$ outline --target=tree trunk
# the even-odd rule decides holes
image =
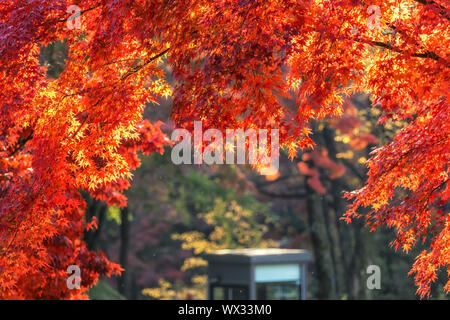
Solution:
[[[318,221],[316,221],[316,217],[320,216],[319,210],[320,200],[318,194],[305,183],[307,194],[307,218],[314,259],[314,269],[316,273],[316,279],[318,280],[319,288],[317,294],[317,298],[322,300],[331,298],[331,291],[330,279],[326,265],[326,258],[324,252],[326,250],[320,234]]]
[[[336,254],[335,250],[336,246],[334,238],[331,230],[331,226],[329,214],[329,208],[327,199],[324,195],[322,202],[322,208],[324,224],[327,237],[329,244],[329,250],[331,259],[333,276],[332,282],[334,291],[335,298],[340,297],[339,275],[337,265]]]
[[[120,251],[120,256],[119,258],[121,266],[124,270],[118,280],[118,290],[122,295],[127,296],[127,279],[128,259],[129,243],[130,233],[129,212],[126,206],[125,208],[121,209],[121,217],[120,236],[121,240]]]

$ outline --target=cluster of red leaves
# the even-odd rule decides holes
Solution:
[[[343,112],[342,116],[331,119],[330,124],[333,128],[337,129],[340,134],[346,134],[349,138],[349,144],[352,149],[356,150],[360,150],[365,148],[369,145],[374,145],[378,144],[378,140],[373,134],[366,132],[359,132],[358,128],[359,129],[363,124],[358,116],[358,112],[355,106],[347,99],[343,104]],[[355,134],[355,130],[357,131]]]
[[[362,189],[347,194],[348,198],[355,199],[346,215],[347,219],[361,216],[356,211],[358,207],[370,207],[374,209],[366,217],[369,226],[373,230],[382,225],[393,227],[397,230],[397,237],[392,243],[396,249],[401,248],[407,252],[418,242],[430,240],[430,251],[424,250],[418,257],[410,273],[416,273],[416,280],[419,288],[418,293],[422,296],[429,294],[430,284],[437,279],[437,271],[442,267],[449,267],[450,259],[449,235],[450,218],[448,214],[448,203],[450,195],[449,173],[450,153],[450,127],[449,122],[450,108],[445,99],[433,104],[422,104],[417,111],[415,119],[395,137],[393,141],[381,148],[374,150],[368,164],[369,170],[367,183]],[[445,289],[450,290],[450,282],[448,282]]]
[[[304,175],[308,176],[307,182],[314,190],[320,194],[326,194],[326,189],[320,180],[320,171],[316,168],[322,168],[327,170],[329,179],[336,179],[342,177],[345,173],[346,169],[345,166],[339,164],[329,158],[327,150],[324,148],[316,148],[314,151],[302,154],[302,161],[297,164],[300,172]],[[311,162],[313,166],[312,168],[308,166],[308,162]]]
[[[65,27],[66,11],[69,4],[65,1],[2,1],[0,5],[0,98],[1,102],[0,137],[0,299],[87,299],[86,290],[96,283],[98,277],[120,273],[120,267],[107,259],[103,253],[89,251],[82,239],[84,230],[95,226],[95,221],[84,221],[86,205],[78,190],[84,190],[110,204],[125,205],[126,199],[122,193],[129,185],[130,171],[139,166],[138,151],[145,153],[160,152],[170,142],[160,129],[160,123],[154,125],[142,119],[144,104],[162,95],[167,95],[167,85],[152,79],[162,76],[160,71],[153,73],[150,65],[145,72],[138,73],[139,65],[133,65],[133,57],[138,60],[139,48],[135,48],[135,56],[130,51],[124,52],[131,60],[127,62],[114,62],[120,55],[110,51],[106,56],[98,43],[90,48],[93,41],[104,33],[94,30],[81,41],[81,31],[73,32]],[[39,47],[57,39],[66,39],[70,48],[70,59],[63,74],[56,80],[46,79],[45,71],[38,63]],[[81,289],[71,291],[66,285],[67,269],[71,264],[81,267]],[[102,26],[97,22],[91,21],[90,26]],[[109,65],[107,57],[113,61]]]
[[[156,64],[166,54],[177,83],[174,96],[173,118],[179,126],[192,127],[192,120],[203,120],[203,128],[279,128],[281,142],[293,157],[298,147],[312,147],[308,121],[341,114],[345,96],[361,90],[371,93],[385,113],[384,118],[397,117],[411,121],[392,142],[376,151],[369,163],[369,181],[364,188],[352,194],[354,203],[346,218],[358,216],[357,209],[362,206],[369,207],[368,221],[374,227],[384,224],[398,228],[397,243],[406,249],[431,232],[431,247],[419,257],[413,269],[421,296],[426,295],[438,269],[450,265],[448,249],[448,215],[443,208],[448,199],[449,128],[448,124],[449,34],[447,1],[372,1],[383,13],[380,30],[370,30],[367,26],[366,6],[362,1],[346,0],[179,0],[66,1],[62,0],[5,0],[0,3],[0,149],[1,155],[0,190],[0,296],[39,297],[38,290],[24,285],[38,271],[39,285],[62,298],[79,297],[71,293],[61,294],[61,286],[53,286],[63,275],[50,272],[62,253],[51,254],[48,241],[63,232],[66,224],[79,224],[83,207],[76,190],[85,190],[102,197],[126,188],[131,169],[138,164],[135,157],[128,157],[121,148],[123,142],[139,138],[138,129],[145,103],[171,93],[164,79],[164,71]],[[57,80],[48,81],[38,62],[39,48],[48,42],[66,39],[69,55],[65,70]],[[66,28],[67,6],[78,3],[82,12],[81,31]],[[283,106],[279,100],[294,93],[298,96],[294,107]],[[115,267],[104,261],[105,273],[113,272]],[[158,145],[165,140],[153,138],[151,132],[146,137]],[[113,203],[123,204],[124,198],[116,197]],[[153,147],[143,144],[144,150],[151,151]],[[79,241],[73,234],[72,243]]]

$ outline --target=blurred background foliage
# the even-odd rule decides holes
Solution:
[[[410,257],[389,247],[389,243],[394,237],[392,230],[383,229],[370,233],[364,226],[364,221],[356,221],[348,225],[340,219],[348,203],[341,197],[343,192],[361,187],[366,179],[365,162],[374,148],[387,142],[404,124],[394,119],[382,127],[376,123],[381,110],[373,106],[370,97],[361,94],[348,99],[341,118],[325,119],[311,125],[317,147],[313,150],[304,150],[292,162],[282,151],[279,173],[273,176],[260,176],[248,166],[223,165],[219,166],[185,165],[175,166],[171,160],[169,147],[163,155],[156,154],[141,157],[142,165],[134,174],[132,186],[126,193],[129,200],[127,208],[109,207],[99,201],[85,197],[88,205],[86,220],[97,216],[98,228],[85,233],[85,239],[91,249],[104,251],[110,259],[121,264],[125,270],[119,278],[101,280],[89,293],[91,299],[206,299],[206,262],[202,255],[212,250],[225,248],[274,247],[307,249],[313,253],[314,262],[309,269],[308,299],[416,299],[414,282],[408,273],[413,261]],[[67,55],[64,43],[58,42],[41,49],[41,63],[47,67],[49,78],[57,78],[64,68]],[[155,105],[149,105],[143,116],[154,121],[161,120],[166,123],[162,128],[169,134],[174,127],[170,120],[171,100],[166,98]],[[368,290],[366,284],[367,276],[366,269],[372,263],[381,267],[381,290]],[[441,298],[443,279],[438,279],[432,289],[432,298]],[[287,99],[282,102],[289,108],[295,102]],[[173,82],[167,67],[168,82]]]

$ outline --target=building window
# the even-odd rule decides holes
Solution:
[[[256,300],[301,300],[301,265],[297,264],[267,264],[265,265],[256,265],[254,269],[254,275],[256,286]]]
[[[301,300],[301,287],[298,283],[294,282],[283,282],[277,283],[257,283],[256,286],[257,295],[256,298],[258,300]]]
[[[225,286],[213,286],[211,287],[212,299],[215,300],[248,300],[249,298],[249,292],[247,287],[243,286],[229,286],[223,285]]]

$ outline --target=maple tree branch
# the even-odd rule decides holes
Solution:
[[[391,44],[373,40],[355,39],[355,41],[363,43],[366,43],[370,45],[380,47],[400,54],[404,54],[405,53],[403,50],[393,47]],[[427,51],[423,53],[415,53],[411,54],[412,57],[425,58],[434,59],[432,60],[439,61],[445,61],[444,59],[439,56],[435,53],[430,51]]]
[[[100,89],[104,89],[110,87],[116,88],[117,84],[121,81],[124,80],[133,74],[134,74],[140,70],[151,62],[159,58],[169,51],[170,48],[167,49],[148,59],[141,65],[132,68],[128,71],[120,79],[113,83],[96,88],[95,87],[96,90]],[[59,89],[55,88],[53,88],[63,94],[65,95],[59,103],[61,103],[65,98],[78,95],[82,95],[92,90],[91,89],[91,88],[81,90],[74,93],[68,94],[63,93]],[[101,66],[100,68],[102,68],[107,65],[110,64],[118,62],[119,60],[115,61],[112,61]],[[128,61],[135,60],[137,59],[123,59],[119,61]]]
[[[40,27],[50,23],[58,23],[67,22],[68,20],[72,15],[70,15],[68,14],[70,13],[65,13],[64,16],[69,15],[70,16],[62,18],[58,20],[49,19],[43,22],[39,25],[38,26]],[[80,11],[80,16],[87,12],[88,12],[97,8],[101,6],[101,3],[98,3],[98,4],[89,8]],[[35,39],[38,40],[41,38],[40,36]],[[56,19],[59,17],[55,17]]]
[[[404,53],[404,51],[400,49],[396,48],[391,45],[387,43],[376,41],[369,41],[369,44],[380,47],[399,53]],[[415,53],[411,54],[412,57],[427,58],[429,58],[438,61],[442,59],[442,60],[444,60],[435,53],[430,51],[427,51],[423,53]]]
[[[141,65],[135,67],[130,70],[123,76],[113,84],[111,85],[101,87],[100,89],[103,89],[112,86],[113,89],[115,89],[120,81],[122,81],[126,79],[130,76],[138,72],[147,65],[153,61],[161,57],[170,50],[170,47],[144,61]],[[70,138],[73,139],[80,131],[87,122],[87,121],[89,117],[88,115],[83,121],[74,133]],[[95,106],[99,104],[106,97],[102,97],[93,105]],[[76,94],[72,94],[70,95],[74,95]]]
[[[90,7],[86,9],[80,11],[80,16],[87,12],[91,11],[101,6],[101,3],[98,3],[97,5]],[[61,19],[56,21],[58,23],[62,22],[66,22],[70,17],[69,15],[69,17]],[[66,14],[68,14],[67,12]]]
[[[450,181],[450,179],[448,179],[444,181],[439,185],[433,188],[430,192],[427,198],[426,205],[425,203],[424,209],[428,208],[430,199],[433,193],[442,187]]]
[[[17,153],[18,151],[22,150],[25,145],[28,141],[32,139],[33,133],[32,131],[26,138],[20,138],[15,149],[9,154],[9,157],[11,157]]]
[[[7,253],[10,248],[14,242],[16,238],[23,221],[23,219],[19,221],[18,222],[18,223],[14,231],[14,232],[13,236],[8,245],[0,250],[0,256],[6,256]],[[25,201],[27,199],[29,199],[31,193],[34,187],[37,180],[38,179],[34,179],[32,184],[28,189],[26,196],[22,198],[22,199],[19,203],[13,210],[13,211],[17,211],[22,205]],[[37,194],[39,194],[43,188],[42,184],[37,191]]]
[[[431,0],[414,0],[417,2],[423,5],[434,5],[438,6],[441,10],[440,14],[444,16],[447,20],[450,20],[450,16],[448,15],[448,11],[445,7],[441,5],[436,3],[435,1]]]
[[[165,50],[157,54],[146,60],[140,65],[133,68],[124,75],[120,80],[125,80],[125,79],[139,71],[151,62],[161,57],[165,54],[170,50],[170,47]]]

